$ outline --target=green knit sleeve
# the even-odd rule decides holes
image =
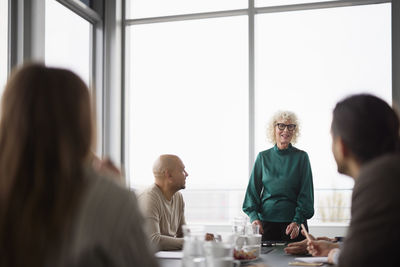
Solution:
[[[314,201],[313,180],[312,173],[309,158],[306,152],[304,152],[304,156],[302,160],[302,167],[300,171],[299,176],[301,180],[300,189],[297,200],[297,206],[295,212],[295,216],[293,221],[299,224],[303,223],[306,220],[311,218],[314,214]]]
[[[249,181],[244,200],[243,204],[242,209],[249,217],[251,222],[255,220],[259,220],[258,212],[261,210],[261,193],[263,188],[262,179],[262,157],[260,153],[259,153],[255,162]]]

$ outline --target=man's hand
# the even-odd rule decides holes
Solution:
[[[339,245],[330,241],[320,240],[311,240],[313,241],[308,241],[307,246],[308,244],[307,249],[312,256],[328,256],[329,253],[332,249],[340,247],[339,246]]]
[[[337,240],[334,238],[330,238],[325,236],[323,237],[317,237],[316,240],[323,240],[333,242]]]
[[[260,234],[263,234],[264,232],[262,225],[262,222],[259,220],[255,220],[251,223],[254,225],[258,225],[259,226],[259,230]]]
[[[328,255],[328,263],[332,264],[338,264],[336,263],[335,263],[334,258],[335,258],[335,254],[339,252],[340,249],[339,248],[335,248],[331,250]]]
[[[308,242],[306,239],[298,242],[289,243],[287,247],[285,248],[284,249],[285,253],[289,254],[298,255],[303,255],[308,254],[307,246],[307,242]],[[312,240],[315,240],[314,235],[313,237],[310,233],[309,235]],[[302,230],[302,232],[304,236],[304,232]]]
[[[298,242],[289,243],[286,248],[284,248],[285,253],[289,254],[298,255],[303,255],[308,253],[307,248],[307,241],[306,239]]]
[[[292,239],[296,238],[299,234],[300,230],[300,228],[298,224],[294,222],[293,222],[289,224],[286,229],[286,234],[291,236],[289,237]]]

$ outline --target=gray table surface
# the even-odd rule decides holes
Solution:
[[[289,267],[289,262],[293,262],[295,258],[299,256],[288,255],[283,251],[284,245],[277,245],[279,246],[267,247],[263,247],[261,253],[260,258],[254,261],[245,264],[241,264],[241,266],[251,265],[253,263],[263,263],[270,267]],[[160,267],[181,267],[182,264],[180,259],[158,259]]]

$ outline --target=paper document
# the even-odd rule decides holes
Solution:
[[[181,259],[183,256],[183,252],[181,251],[160,251],[155,254],[155,256],[158,258],[164,258],[177,259]]]
[[[295,261],[297,262],[289,262],[289,266],[322,266],[326,263],[317,262],[319,263],[310,263]]]
[[[328,257],[298,257],[293,260],[303,262],[310,263],[328,263]]]

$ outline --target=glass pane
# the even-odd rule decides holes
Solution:
[[[316,191],[316,206],[327,203],[327,198],[333,197],[334,191],[330,191],[327,197],[325,192],[318,195],[321,189],[351,189],[353,185],[353,179],[338,174],[335,162],[331,152],[331,138],[330,133],[331,113],[337,101],[350,94],[365,92],[374,94],[391,103],[391,4],[374,5],[267,14],[257,15],[256,20],[256,66],[255,115],[256,153],[272,146],[266,142],[265,134],[267,122],[275,111],[287,108],[297,113],[302,122],[301,135],[297,147],[308,152],[312,166]],[[342,197],[338,197],[343,205],[350,205],[350,195],[344,190]],[[323,218],[321,209],[314,214],[314,219]]]
[[[171,0],[167,1],[163,0],[127,0],[127,13],[126,17],[130,19],[165,16],[175,15],[196,13],[218,11],[225,10],[242,9],[247,8],[248,4],[248,0],[220,0],[216,1],[212,0]]]
[[[327,2],[336,1],[334,0],[255,0],[255,6],[258,7],[264,7],[275,6],[286,5],[299,4],[312,3],[323,2]]]
[[[92,7],[92,1],[90,0],[80,0],[81,2],[89,7]]]
[[[46,65],[66,68],[76,72],[89,86],[90,76],[90,62],[91,58],[90,54],[91,40],[91,24],[70,10],[54,0],[46,0],[45,51],[45,59]]]
[[[0,97],[2,93],[7,79],[8,72],[7,68],[8,62],[8,1],[0,1]]]
[[[233,204],[226,201],[214,203],[215,199],[229,199],[229,190],[246,188],[248,176],[248,65],[247,19],[246,15],[237,17],[186,21],[132,26],[127,30],[130,37],[130,71],[127,76],[131,78],[127,93],[126,139],[127,143],[127,173],[132,187],[140,189],[153,183],[152,164],[158,155],[166,153],[176,154],[181,157],[189,174],[186,184],[186,189],[181,192],[185,195],[186,206],[192,213],[187,215],[187,221],[193,221],[202,216],[198,205],[206,206],[215,217],[209,217],[210,221],[228,220],[229,214],[228,206]],[[224,194],[217,191],[219,188]],[[209,189],[206,194],[202,192]]]

